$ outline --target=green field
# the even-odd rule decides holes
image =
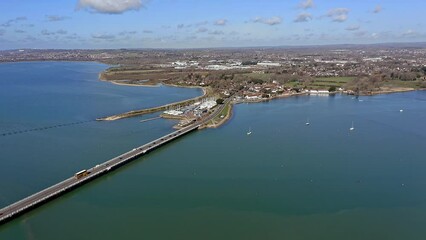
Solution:
[[[244,73],[246,74],[242,74],[245,76],[252,79],[259,79],[264,81],[268,81],[271,77],[272,74],[254,73]]]
[[[222,116],[226,117],[228,114],[230,106],[230,104],[226,104],[226,105],[219,115],[214,119],[215,121],[223,119],[222,118],[221,116]]]
[[[419,80],[415,81],[406,81],[396,80],[392,80],[390,81],[385,83],[384,86],[389,87],[395,87],[412,88],[417,89],[422,87],[423,83],[424,85],[423,81]]]
[[[337,88],[342,87],[346,84],[354,79],[354,77],[321,77],[313,79],[313,82],[309,82],[301,83],[297,81],[286,83],[285,86],[293,88],[294,87],[298,88],[302,87],[306,87],[310,89],[323,90],[327,90],[331,87],[333,86]]]
[[[230,107],[231,109],[231,105],[229,102],[224,108],[219,115],[218,115],[213,119],[209,122],[212,124],[216,125],[216,124],[221,122],[223,119],[228,117],[228,114],[231,114]],[[224,116],[223,118],[220,116]]]
[[[318,77],[320,78],[315,78],[314,82],[309,84],[308,87],[308,88],[317,89],[321,89],[325,90],[331,87],[335,87],[338,88],[342,87],[346,84],[354,79],[354,77]]]
[[[356,77],[319,77],[314,80],[317,81],[332,82],[341,83],[346,83],[354,79]]]

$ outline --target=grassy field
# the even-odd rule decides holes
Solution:
[[[255,79],[259,79],[264,81],[268,81],[271,77],[271,74],[254,73],[245,73],[242,75],[248,78]]]
[[[221,113],[209,122],[208,126],[212,126],[215,127],[219,126],[228,120],[230,117],[232,109],[232,107],[230,103],[228,103],[221,112]],[[224,117],[221,117],[222,116]]]
[[[354,77],[321,77],[319,78],[315,78],[314,82],[310,84],[309,85],[310,88],[317,89],[327,89],[334,86],[334,87],[338,88],[342,87],[346,84],[354,79]]]
[[[221,119],[221,116],[226,116],[228,113],[230,109],[230,104],[226,104],[226,105],[217,118]]]
[[[318,77],[317,76],[316,81],[319,81],[332,82],[341,83],[346,83],[354,79],[356,77]]]
[[[295,87],[297,88],[306,87],[310,89],[321,90],[327,90],[331,87],[333,86],[337,88],[342,87],[346,84],[354,79],[354,77],[320,77],[314,79],[313,82],[307,82],[301,83],[297,81],[290,82],[285,84],[286,87],[290,87],[291,88]]]
[[[304,87],[298,82],[297,81],[293,82],[285,83],[284,86],[288,88],[297,88]]]
[[[384,85],[384,86],[389,87],[395,87],[412,88],[417,89],[422,87],[422,85],[423,81],[419,80],[415,81],[407,81],[395,80],[391,80],[393,81],[386,82]]]

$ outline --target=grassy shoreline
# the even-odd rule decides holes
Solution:
[[[227,103],[227,105],[218,116],[205,125],[206,128],[218,128],[229,120],[230,120],[232,116],[233,104],[231,103]]]

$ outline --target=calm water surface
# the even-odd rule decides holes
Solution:
[[[157,150],[122,168],[13,221],[0,227],[0,239],[65,239],[353,239],[423,239],[426,233],[426,91],[356,98],[346,96],[324,97],[307,96],[276,100],[268,103],[236,105],[232,120],[219,129],[198,131]],[[13,68],[24,69],[20,64],[0,65],[0,132],[68,122],[90,120],[96,117],[139,107],[156,105],[156,101],[168,102],[195,96],[199,91],[191,89],[121,87],[97,81],[97,73],[107,66],[91,63],[25,63],[32,71],[28,74],[13,72]],[[4,206],[66,177],[83,168],[87,168],[170,131],[174,122],[162,120],[139,124],[140,117],[113,122],[91,122],[46,130],[0,137],[0,204]],[[23,79],[30,75],[44,83],[46,88],[35,88],[34,82]],[[245,135],[249,128],[254,132],[249,136]],[[348,131],[354,121],[355,131]],[[310,127],[305,125],[307,117],[311,123]]]

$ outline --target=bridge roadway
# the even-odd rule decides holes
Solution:
[[[0,224],[7,222],[18,216],[35,208],[74,189],[123,165],[157,148],[182,136],[199,128],[203,124],[216,117],[223,109],[226,104],[223,104],[218,107],[215,112],[206,118],[196,122],[194,124],[173,132],[132,150],[98,165],[86,170],[90,173],[86,176],[79,178],[73,176],[43,190],[23,199],[8,206],[0,210]]]

